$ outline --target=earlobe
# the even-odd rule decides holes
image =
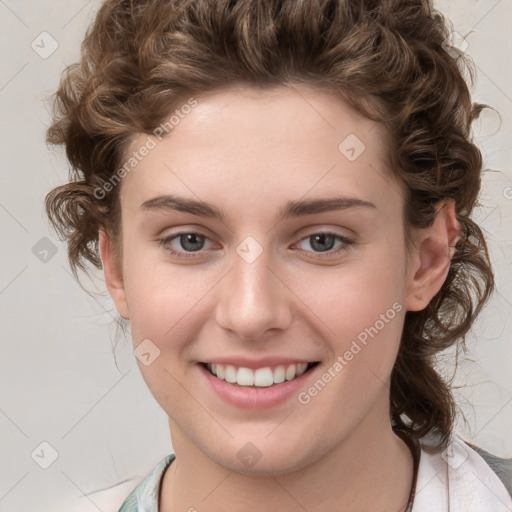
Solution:
[[[99,233],[99,247],[105,278],[106,285],[109,292],[120,315],[125,319],[129,320],[129,312],[126,300],[122,270],[119,266],[118,259],[116,256],[114,247],[112,241],[106,231],[102,228]]]
[[[418,230],[418,237],[416,241],[416,251],[410,259],[410,265],[408,279],[408,289],[405,306],[408,311],[419,311],[425,308],[431,300],[442,287],[446,279],[454,252],[459,230],[455,212],[455,206],[453,200],[445,200],[437,206],[437,213],[434,223],[428,228]]]

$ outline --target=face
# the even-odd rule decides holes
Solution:
[[[135,351],[145,354],[138,363],[149,389],[168,415],[175,452],[190,446],[229,470],[252,472],[287,472],[319,459],[359,432],[389,424],[389,380],[398,349],[405,311],[410,308],[413,273],[404,240],[402,189],[386,167],[386,135],[383,127],[358,115],[340,100],[315,90],[283,88],[260,91],[239,87],[195,98],[198,104],[178,122],[169,136],[162,138],[124,179],[121,192],[123,261],[117,286],[111,270],[107,283],[120,313],[130,321]],[[317,362],[300,376],[286,381],[288,366]],[[147,134],[134,139],[130,152],[147,144]],[[244,461],[247,454],[262,458],[253,466]],[[212,375],[204,363],[215,363],[218,377]],[[255,377],[258,385],[243,385]],[[271,378],[284,382],[268,385]]]

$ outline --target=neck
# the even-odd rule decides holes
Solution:
[[[257,512],[275,509],[284,512],[295,512],[299,510],[322,510],[326,512],[358,512],[367,510],[392,511],[405,511],[411,489],[413,470],[413,458],[407,445],[393,432],[388,419],[378,422],[363,421],[351,435],[309,464],[296,471],[280,474],[253,475],[236,473],[221,466],[199,450],[174,423],[171,432],[176,458],[164,475],[160,497],[159,512],[175,512],[181,510],[207,512],[217,512],[225,510],[240,510],[246,512]]]

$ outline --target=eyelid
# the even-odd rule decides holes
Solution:
[[[200,224],[190,223],[192,224],[184,224],[168,225],[163,229],[159,230],[158,238],[169,238],[177,236],[183,234],[192,234],[190,233],[201,235],[207,237],[214,236],[213,232],[209,229]],[[161,233],[167,233],[164,235]]]

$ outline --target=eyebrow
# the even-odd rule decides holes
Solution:
[[[362,208],[377,209],[376,205],[371,202],[356,198],[348,197],[333,197],[308,200],[302,200],[288,201],[284,207],[279,210],[277,217],[279,221],[289,218],[303,216],[332,211],[346,210],[356,208]],[[202,217],[209,217],[225,221],[227,216],[224,212],[209,203],[173,195],[162,195],[147,200],[141,204],[140,208],[146,211],[178,211]]]

